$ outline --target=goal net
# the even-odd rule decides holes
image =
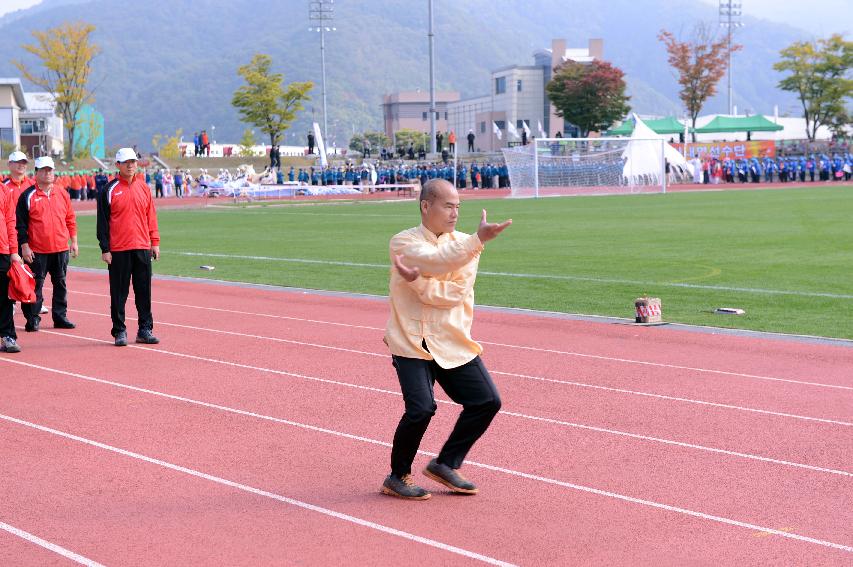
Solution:
[[[501,149],[509,171],[512,197],[526,197],[666,192],[666,180],[664,150],[665,141],[660,139],[602,138],[545,138],[533,140],[529,145]]]

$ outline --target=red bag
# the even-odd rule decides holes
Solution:
[[[36,286],[34,276],[29,267],[24,264],[17,262],[12,262],[11,267],[8,272],[9,283],[8,288],[8,293],[9,299],[23,303],[35,303],[36,299],[35,286]]]

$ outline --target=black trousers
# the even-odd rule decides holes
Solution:
[[[109,275],[112,325],[112,336],[117,336],[119,332],[126,331],[125,318],[125,307],[131,282],[133,286],[136,307],[138,315],[138,330],[153,330],[153,317],[151,311],[151,286],[152,276],[151,253],[149,249],[138,249],[111,253],[112,260],[108,267]]]
[[[14,302],[8,297],[8,288],[9,282],[7,274],[11,266],[11,256],[8,254],[0,254],[0,337],[11,337],[17,339],[13,316],[13,306]]]
[[[53,287],[51,313],[54,323],[65,321],[67,317],[67,287],[66,282],[67,268],[69,261],[69,251],[45,254],[34,253],[34,261],[29,265],[34,275],[36,288],[36,303],[22,304],[21,308],[27,322],[41,321],[40,312],[43,303],[43,285],[48,273]]]
[[[459,367],[445,370],[432,361],[393,356],[392,360],[399,379],[405,404],[405,411],[395,432],[391,456],[391,472],[399,477],[411,473],[411,467],[422,439],[437,408],[434,396],[434,383],[438,383],[451,399],[464,407],[453,430],[439,453],[437,461],[457,470],[472,446],[486,430],[501,407],[501,402],[497,389],[479,356]]]

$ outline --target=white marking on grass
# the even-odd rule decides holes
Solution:
[[[1,419],[129,457],[261,496],[269,498],[356,524],[464,556],[497,565],[511,565],[495,559],[368,521],[260,489],[130,451],[72,434],[2,414]],[[465,461],[469,465],[492,471],[606,497],[711,521],[775,535],[853,553],[853,547],[786,531],[778,530],[754,524],[621,494],[492,465],[471,461]],[[435,454],[419,450],[418,453],[434,457]]]
[[[93,440],[27,421],[2,414],[0,414],[0,419],[91,446],[175,471],[259,496],[268,498],[297,507],[411,541],[422,544],[451,553],[493,565],[512,567],[513,564],[444,543],[326,508],[213,475]]]
[[[0,529],[10,533],[16,536],[55,553],[82,565],[89,567],[104,567],[103,565],[51,542],[45,540],[35,535],[0,521]]]

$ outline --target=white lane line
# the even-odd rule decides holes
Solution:
[[[498,565],[510,565],[503,562],[421,537],[286,497],[157,459],[9,416],[0,413],[1,419],[144,461],[252,493],[271,498],[296,506],[324,514],[459,554]],[[606,497],[711,521],[721,523],[849,552],[853,552],[853,547],[785,531],[778,530],[754,524],[621,494],[483,463],[466,461],[469,465],[517,477],[562,487]],[[389,443],[373,440],[367,440],[371,443],[390,447]],[[435,457],[435,454],[419,450],[419,454]]]
[[[747,459],[842,476],[853,477],[853,473],[845,471],[777,459],[751,454],[704,446],[626,432],[508,411],[502,409],[500,415],[580,429],[635,439]],[[86,375],[7,358],[0,358],[0,362],[7,362],[65,376],[171,399],[232,413],[249,416],[269,421],[347,437],[364,441],[366,439],[292,421],[184,397],[94,377]],[[378,393],[400,397],[400,392],[366,387],[344,382],[333,382],[337,384],[372,391]],[[437,403],[455,405],[452,401],[436,398]],[[134,347],[143,350],[154,350],[144,347]],[[281,372],[264,369],[268,372]],[[323,379],[318,379],[323,382],[330,382]]]
[[[513,564],[444,543],[353,516],[254,487],[134,452],[13,417],[0,414],[0,419],[51,434],[155,465],[277,501],[351,523],[458,555],[490,564],[506,567],[512,567]]]
[[[590,282],[643,286],[645,288],[652,286],[699,289],[730,292],[739,292],[766,295],[785,295],[803,297],[819,297],[835,299],[853,299],[853,295],[824,292],[816,292],[728,286],[721,286],[672,282],[662,282],[646,281],[612,278],[601,278],[585,276],[498,272],[480,270],[477,275],[508,278]],[[345,261],[246,255],[169,250],[163,252],[168,255],[233,259],[259,261],[369,268],[386,270],[390,269],[390,264],[374,263],[361,263]]]
[[[678,365],[575,352],[520,345],[502,343],[482,340],[478,340],[481,344],[506,348],[524,350],[616,362],[622,363],[707,373],[785,383],[844,390],[853,391],[853,386],[848,386],[807,381],[705,368]],[[313,319],[235,310],[161,301],[152,301],[157,304],[234,314],[321,324],[385,332],[384,328]],[[72,293],[101,297],[110,297],[106,294],[71,290]]]
[[[595,389],[603,391],[629,394],[673,401],[741,411],[751,412],[803,420],[814,421],[838,425],[853,426],[853,423],[828,419],[747,407],[659,394],[604,386],[580,382],[494,370],[490,370],[491,374],[496,374],[570,386]],[[356,350],[319,344],[228,331],[170,323],[157,322],[161,325],[230,335],[241,336],[255,339],[275,341],[330,350],[347,352],[382,358],[387,358],[388,354]],[[79,310],[68,310],[73,312],[102,317],[109,317],[102,313]],[[127,317],[128,320],[137,320],[132,317]]]
[[[89,567],[104,567],[103,565],[58,545],[45,540],[35,535],[0,521],[0,529],[10,533],[16,536],[55,553],[82,565]]]

